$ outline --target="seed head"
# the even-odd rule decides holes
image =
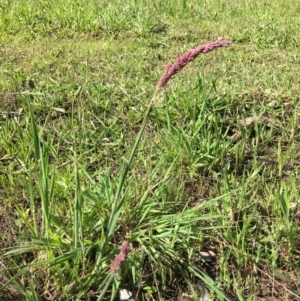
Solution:
[[[194,60],[201,53],[206,53],[211,51],[219,47],[222,47],[233,43],[231,41],[223,40],[216,40],[218,41],[211,42],[207,44],[199,46],[197,48],[190,50],[182,55],[183,56],[178,57],[174,64],[169,64],[166,68],[157,85],[157,89],[161,88],[162,87],[167,83],[169,79],[177,73],[186,65],[190,62]]]
[[[117,273],[121,265],[127,258],[129,246],[129,242],[128,241],[124,241],[121,247],[119,254],[112,260],[111,259],[110,272],[113,275]]]

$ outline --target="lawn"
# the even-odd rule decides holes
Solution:
[[[0,300],[66,301],[71,300],[195,300],[205,301],[218,300],[300,300],[300,51],[300,5],[298,0],[239,0],[235,1],[215,0],[196,1],[182,0],[110,0],[55,0],[0,0]],[[233,44],[200,55],[157,90],[157,84],[167,66],[187,51],[204,43],[229,39]]]

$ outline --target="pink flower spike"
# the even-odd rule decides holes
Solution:
[[[122,245],[119,253],[112,261],[111,259],[110,272],[113,275],[117,273],[121,265],[127,258],[129,246],[129,242],[128,241],[124,241]]]
[[[232,44],[232,42],[227,40],[216,40],[218,41],[211,42],[207,44],[199,46],[197,48],[190,50],[182,55],[183,56],[178,57],[175,63],[173,64],[169,64],[166,68],[157,85],[157,89],[161,88],[162,87],[167,83],[169,79],[177,73],[186,65],[190,62],[194,60],[201,53],[206,53],[211,51],[219,47],[222,47],[227,45]]]

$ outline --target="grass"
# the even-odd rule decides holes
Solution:
[[[300,300],[299,210],[300,150],[299,121],[299,4],[295,1],[179,1],[175,0],[163,1],[42,1],[0,1],[0,98],[0,216],[2,239],[0,243],[0,296],[6,300],[113,300],[121,288],[132,292],[134,300],[172,300],[197,299],[204,285],[210,293],[211,300]],[[168,83],[164,92],[158,95],[149,115],[145,116],[157,83],[167,64],[186,51],[219,37],[234,41],[234,45],[199,57]],[[110,262],[118,253],[125,240],[130,241],[130,251],[118,274],[111,277]],[[138,134],[143,125],[145,132]]]

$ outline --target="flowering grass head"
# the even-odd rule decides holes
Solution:
[[[114,275],[117,273],[121,265],[127,258],[129,246],[129,242],[127,241],[125,241],[122,245],[119,253],[112,261],[111,259],[110,272],[113,276]]]
[[[194,60],[200,54],[209,52],[217,48],[232,44],[232,42],[227,40],[216,40],[218,41],[211,42],[207,44],[199,46],[197,48],[190,50],[182,55],[183,56],[178,57],[174,64],[169,64],[162,75],[159,81],[158,80],[157,89],[158,89],[162,88],[169,80],[169,79],[177,73],[186,65],[190,62]]]

